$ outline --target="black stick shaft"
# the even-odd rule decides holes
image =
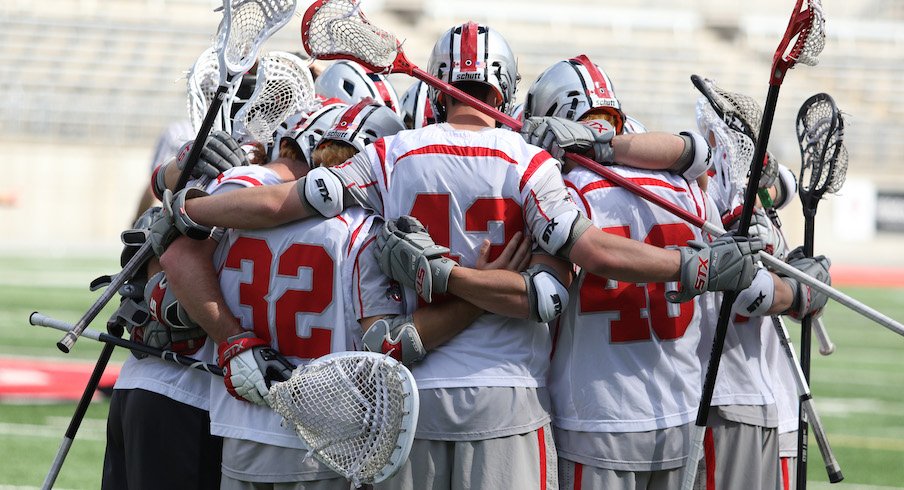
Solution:
[[[801,403],[799,414],[797,475],[797,489],[805,490],[807,486],[808,447],[809,439],[809,426],[807,414],[803,410],[803,406]],[[800,361],[802,372],[806,381],[810,382],[811,349],[812,345],[812,317],[808,315],[801,319]],[[816,204],[812,199],[805,199],[803,203],[805,222],[804,244],[803,249],[805,256],[812,257],[814,252]]]
[[[192,146],[184,167],[181,172],[174,190],[179,190],[185,187],[191,175],[191,172],[199,159],[207,137],[211,130],[214,122],[224,101],[228,89],[230,84],[227,78],[227,83],[218,87],[200,127],[197,135]]]

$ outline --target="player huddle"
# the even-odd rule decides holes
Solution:
[[[698,106],[699,132],[648,132],[624,111],[605,72],[584,55],[557,62],[542,73],[519,105],[516,101],[517,59],[499,31],[470,21],[447,30],[434,46],[426,71],[478,99],[522,119],[522,131],[513,132],[476,109],[417,81],[399,98],[384,77],[347,60],[331,63],[314,81],[320,108],[292,116],[276,134],[268,163],[250,166],[242,146],[222,131],[209,136],[194,176],[212,182],[170,193],[186,160],[187,147],[153,175],[154,188],[164,204],[139,220],[160,259],[147,265],[143,297],[131,298],[127,307],[147,311],[150,318],[131,329],[132,339],[220,364],[225,380],[151,358],[130,358],[123,367],[110,408],[103,488],[346,489],[350,483],[313,458],[264,400],[271,382],[287,378],[293,367],[332,352],[367,349],[396,357],[411,369],[419,389],[420,416],[410,457],[397,474],[374,488],[593,489],[677,489],[687,454],[723,290],[739,292],[725,346],[698,480],[703,488],[787,488],[789,478],[780,443],[797,425],[796,400],[769,316],[818,314],[827,297],[796,280],[768,271],[755,263],[755,253],[765,249],[827,283],[829,261],[789,251],[765,211],[756,214],[750,237],[711,236],[572,161],[566,153],[581,153],[694,215],[729,229],[743,190],[732,177],[731,129]],[[794,195],[794,176],[780,166],[761,184],[782,206]]]

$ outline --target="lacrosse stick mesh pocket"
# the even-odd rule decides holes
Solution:
[[[360,6],[355,0],[328,0],[318,5],[312,5],[305,17],[306,22],[303,26],[303,39],[309,54],[314,57],[328,59],[337,55],[344,55],[386,71],[391,67],[398,54],[398,42],[394,35],[370,23],[360,11]]]
[[[388,476],[387,467],[398,467],[400,459],[407,457],[407,451],[401,451],[400,438],[414,435],[411,421],[410,398],[416,395],[400,370],[405,368],[397,362],[386,362],[385,356],[355,354],[333,357],[323,362],[324,357],[296,370],[290,379],[271,388],[268,398],[272,408],[291,424],[320,461],[356,484],[379,481]]]
[[[804,107],[799,115],[797,122],[798,139],[801,147],[802,165],[799,180],[801,191],[820,194],[837,192],[843,185],[848,164],[848,154],[843,142],[843,121],[837,108],[830,98],[817,96],[811,99],[809,104]]]

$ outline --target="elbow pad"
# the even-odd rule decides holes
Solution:
[[[344,210],[344,187],[340,179],[331,171],[323,167],[317,167],[308,172],[306,176],[298,180],[296,187],[300,200],[305,207],[327,218],[335,217]]]
[[[554,270],[546,265],[535,264],[521,273],[525,281],[527,291],[529,308],[530,308],[529,319],[533,321],[546,323],[558,317],[563,311],[569,300],[568,290],[558,278]]]
[[[765,316],[773,304],[775,287],[773,276],[764,268],[759,268],[750,286],[739,292],[735,301],[732,309],[735,321],[739,321],[739,317],[745,319],[753,317]]]
[[[672,167],[672,172],[683,177],[689,181],[695,180],[700,176],[706,173],[712,167],[711,156],[711,150],[709,145],[702,135],[696,132],[685,131],[679,134],[685,144],[685,148],[681,155]]]
[[[593,224],[576,209],[572,209],[556,216],[549,220],[539,236],[534,236],[542,249],[550,254],[567,259],[576,240]]]

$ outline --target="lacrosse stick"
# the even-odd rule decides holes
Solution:
[[[187,106],[189,117],[193,130],[197,134],[202,124],[208,109],[215,98],[217,89],[219,85],[220,74],[218,54],[215,46],[211,46],[200,55],[187,74],[188,95],[187,100]],[[230,130],[229,114],[233,99],[240,83],[233,83],[228,91],[223,104],[219,112],[219,118],[214,121],[213,129],[226,131]]]
[[[709,103],[708,107],[704,107],[702,115],[713,132],[721,147],[728,151],[729,173],[731,181],[740,187],[744,184],[753,156],[757,139],[756,130],[762,121],[762,113],[756,101],[750,97],[743,94],[726,91],[717,86],[713,80],[703,78],[698,75],[691,75],[691,81]],[[828,355],[834,352],[835,347],[829,338],[821,319],[817,318],[813,325],[820,343],[820,353]],[[780,226],[777,214],[774,208],[765,204],[772,199],[767,192],[758,192],[760,200],[764,204],[767,214],[776,226]],[[712,119],[718,119],[725,123],[728,130],[722,130]]]
[[[295,0],[225,0],[223,8],[224,13],[217,38],[217,46],[220,70],[220,83],[208,109],[175,188],[179,190],[185,186],[193,168],[198,160],[215,118],[235,77],[250,69],[254,63],[260,45],[291,18],[295,8]],[[64,354],[69,352],[79,336],[125,282],[133,277],[135,273],[153,254],[150,243],[146,242],[115,277],[102,294],[73,327],[56,345]]]
[[[835,193],[842,187],[845,178],[848,161],[847,151],[843,143],[844,135],[844,121],[834,101],[828,94],[821,93],[813,96],[803,103],[799,111],[796,126],[802,161],[800,176],[799,194],[802,205],[805,222],[804,244],[803,249],[805,256],[812,257],[814,251],[815,217],[819,202],[826,193]],[[798,443],[798,488],[806,489],[808,426],[808,415],[801,411],[799,424]],[[812,318],[808,315],[801,319],[801,335],[800,358],[803,376],[809,381],[811,358],[811,338]]]
[[[296,369],[287,381],[273,383],[267,396],[267,402],[296,432],[305,446],[318,460],[359,487],[363,483],[379,483],[395,474],[408,457],[413,442],[419,410],[419,402],[416,383],[409,370],[390,356],[369,352],[342,352],[324,356]],[[222,377],[224,372],[219,367],[171,352],[153,348],[86,328],[82,336],[139,351]],[[29,319],[31,324],[63,330],[71,328],[71,324],[34,312]]]
[[[786,73],[798,62],[810,65],[816,65],[818,55],[824,46],[824,29],[820,0],[807,0],[807,6],[802,10],[804,0],[797,0],[785,33],[774,55],[766,103],[759,129],[756,134],[756,147],[750,167],[738,232],[742,236],[746,236],[751,219],[771,128],[780,87]],[[691,448],[686,462],[681,486],[682,490],[691,490],[694,485],[699,460],[703,453],[703,441],[729,320],[733,303],[737,296],[736,292],[723,292],[723,298],[695,424],[691,439]],[[788,47],[793,39],[795,44]]]
[[[313,79],[306,63],[296,56],[288,52],[274,51],[262,57],[258,67],[256,86],[250,102],[245,104],[236,115],[232,134],[238,142],[257,141],[267,146],[274,142],[273,135],[279,125],[289,117],[300,112],[314,110],[318,105],[315,101]]]
[[[794,380],[800,400],[800,413],[805,414],[811,425],[831,483],[836,483],[843,480],[843,474],[831,448],[825,429],[815,409],[811,391],[806,378],[794,350],[787,329],[780,317],[772,316],[772,322],[790,366],[795,375]]]

